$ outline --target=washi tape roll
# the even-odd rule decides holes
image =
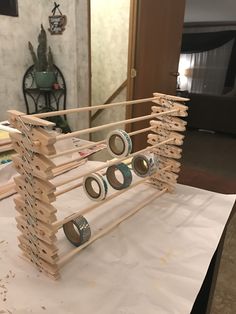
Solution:
[[[66,237],[73,245],[77,247],[83,244],[89,240],[91,236],[91,230],[88,221],[82,216],[80,216],[75,219],[68,222],[63,225],[63,229]]]
[[[158,168],[158,160],[156,155],[152,153],[148,153],[144,154],[139,154],[133,157],[132,162],[132,168],[136,175],[140,177],[145,177],[153,175],[157,170]]]
[[[117,190],[121,190],[126,188],[131,184],[132,180],[132,173],[128,166],[126,164],[122,163],[115,165],[113,165],[107,168],[106,174],[107,180],[112,187]],[[119,175],[120,172],[122,176],[122,182],[118,179]]]
[[[107,142],[107,149],[110,154],[114,157],[123,157],[127,156],[131,153],[132,147],[132,142],[130,137],[125,131],[121,129],[118,129],[113,131],[108,134],[106,142]]]
[[[93,200],[99,201],[105,199],[106,195],[107,195],[108,187],[107,183],[104,179],[103,176],[97,173],[94,173],[84,177],[83,183],[83,187],[85,192],[90,199]]]

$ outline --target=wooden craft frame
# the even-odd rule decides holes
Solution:
[[[178,160],[181,156],[181,148],[184,136],[180,133],[185,131],[186,123],[182,118],[187,116],[187,107],[183,104],[189,99],[157,93],[153,93],[153,97],[149,98],[97,106],[79,108],[29,115],[13,110],[9,110],[9,120],[12,126],[19,131],[11,134],[12,145],[17,153],[13,158],[14,165],[20,175],[15,178],[16,189],[18,193],[14,200],[18,214],[16,218],[17,227],[20,231],[19,240],[19,246],[25,258],[33,263],[38,269],[54,279],[58,279],[60,275],[60,269],[76,254],[90,244],[111,230],[123,221],[151,202],[167,192],[173,192],[180,169],[180,164]],[[149,131],[147,142],[150,145],[140,151],[132,153],[128,156],[109,161],[87,173],[79,174],[69,179],[60,179],[55,185],[50,182],[57,174],[81,165],[81,158],[77,157],[71,161],[55,166],[53,158],[81,151],[86,148],[90,148],[98,144],[104,143],[105,140],[60,152],[56,151],[55,144],[59,141],[108,128],[144,120],[150,120],[150,127],[129,133],[130,136]],[[57,196],[79,187],[83,184],[76,182],[68,188],[63,186],[84,177],[88,174],[94,172],[104,173],[106,167],[127,161],[138,154],[152,151],[158,156],[159,164],[158,171],[150,177],[141,179],[125,189],[118,191],[99,202],[93,202],[89,207],[81,209],[77,212],[58,221],[56,215],[57,210],[52,203],[56,200]],[[143,182],[147,182],[155,187],[158,191],[154,193],[137,206],[96,234],[87,242],[78,247],[74,248],[68,253],[59,258],[56,233],[65,223],[96,209],[100,206]],[[60,135],[53,131],[54,123],[42,119],[53,116],[124,106],[140,104],[144,104],[148,102],[154,102],[149,115],[121,121]]]

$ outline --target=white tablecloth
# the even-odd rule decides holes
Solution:
[[[35,268],[20,257],[20,251],[17,246],[17,239],[18,231],[15,226],[13,197],[5,199],[0,202],[0,313],[11,313],[18,314],[37,313],[124,314],[159,314],[170,313],[189,314],[204,278],[212,256],[216,248],[235,199],[235,195],[223,195],[181,185],[177,185],[176,194],[166,194],[149,205],[123,223],[113,231],[97,241],[77,255],[63,269],[61,279],[55,282],[48,278],[44,274],[37,272]],[[148,195],[153,193],[154,189],[147,185],[141,185],[97,210],[96,219],[93,213],[86,215],[93,232],[102,227],[110,219],[133,207]],[[59,197],[56,204],[59,208],[59,217],[92,203],[84,197],[83,191],[80,189],[72,191],[70,195]],[[68,251],[72,248],[60,231],[58,235],[59,246]]]

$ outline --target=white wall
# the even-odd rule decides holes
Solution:
[[[34,46],[37,47],[37,37],[40,30],[40,24],[42,23],[45,29],[49,28],[48,21],[48,17],[51,13],[54,1],[52,0],[24,0],[18,1],[19,9],[19,17],[11,17],[0,15],[0,67],[1,71],[0,80],[0,121],[7,118],[6,110],[10,109],[14,109],[25,112],[25,105],[22,92],[22,79],[26,70],[32,63],[31,57],[28,48],[28,41],[31,41]],[[48,44],[51,46],[54,57],[55,64],[62,70],[66,81],[68,94],[67,103],[68,108],[79,106],[80,98],[87,106],[89,97],[88,92],[88,79],[86,84],[79,84],[78,80],[82,78],[81,71],[88,71],[88,48],[86,40],[82,40],[79,53],[78,50],[78,43],[79,37],[88,38],[87,28],[82,27],[87,21],[87,1],[81,0],[72,0],[61,2],[60,10],[67,16],[68,21],[63,35],[52,36],[47,30]],[[70,122],[73,128],[83,125],[88,125],[88,119],[82,118],[75,116],[69,116]],[[82,65],[79,68],[78,64]]]
[[[186,0],[185,18],[185,22],[189,22],[210,21],[236,21],[235,11],[236,13],[236,0]]]

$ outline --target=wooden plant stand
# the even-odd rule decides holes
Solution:
[[[13,110],[9,110],[9,118],[12,127],[16,128],[18,132],[11,133],[12,144],[17,154],[13,156],[14,165],[20,175],[15,178],[16,189],[18,193],[14,200],[18,214],[16,218],[17,227],[20,231],[19,240],[19,246],[25,258],[33,263],[38,269],[54,279],[58,279],[60,275],[60,269],[78,252],[111,230],[124,220],[163,194],[174,190],[181,164],[177,161],[181,156],[181,147],[184,137],[181,133],[185,130],[186,122],[180,118],[187,116],[187,107],[183,103],[189,100],[184,98],[155,93],[152,98],[95,106],[29,115]],[[150,146],[140,151],[118,159],[109,161],[89,172],[77,175],[69,179],[62,179],[55,184],[50,181],[63,169],[71,169],[67,162],[56,166],[52,158],[80,151],[98,144],[93,142],[82,147],[74,148],[57,153],[55,146],[56,143],[68,138],[77,137],[81,135],[124,124],[133,123],[144,120],[150,120],[150,127],[129,133],[130,136],[149,131],[147,142]],[[57,196],[79,187],[78,181],[72,185],[73,181],[80,179],[92,172],[100,172],[106,167],[120,163],[137,155],[137,154],[153,151],[158,156],[159,162],[158,171],[149,177],[141,179],[127,188],[119,191],[92,205],[60,220],[56,216],[57,210],[52,203],[56,200]],[[78,247],[73,248],[70,252],[59,258],[59,249],[57,239],[57,232],[64,224],[92,210],[96,210],[100,206],[136,186],[147,181],[156,188],[157,192],[127,213],[93,236],[89,241]],[[149,115],[130,119],[59,135],[53,130],[54,124],[42,118],[60,115],[131,105],[142,105],[149,101],[153,102],[152,111]],[[79,158],[73,158],[72,162],[78,162]],[[63,187],[70,182],[70,187]],[[106,142],[101,140],[99,144]]]

